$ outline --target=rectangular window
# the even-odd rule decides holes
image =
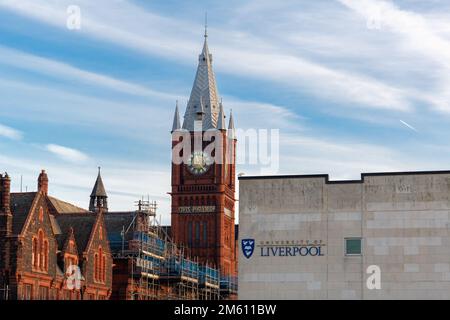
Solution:
[[[345,254],[348,255],[361,255],[362,253],[362,239],[360,238],[346,238],[345,241]]]
[[[192,247],[193,232],[192,227],[192,221],[188,222],[188,243],[189,247]]]
[[[196,222],[195,229],[195,240],[196,246],[199,246],[200,238],[200,222]]]
[[[207,224],[206,220],[203,224],[203,242],[205,247],[207,247],[208,242],[207,231]]]

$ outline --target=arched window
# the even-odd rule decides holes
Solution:
[[[32,265],[33,269],[37,269],[38,267],[38,241],[36,237],[33,237],[32,242]]]
[[[44,249],[43,255],[44,257],[43,262],[43,269],[46,271],[48,271],[48,255],[49,251],[48,244],[48,240],[45,240],[44,242],[43,251]]]
[[[38,233],[38,252],[39,250],[38,257],[38,268],[41,270],[43,270],[44,264],[44,234],[42,230],[39,230]]]
[[[94,266],[94,281],[98,281],[98,255],[99,254],[95,253]]]
[[[102,257],[102,280],[105,284],[106,280],[106,257],[104,254]]]
[[[75,244],[73,240],[70,240],[69,243],[69,251],[72,252],[74,251],[74,248]]]
[[[39,210],[38,218],[40,222],[43,222],[44,216],[44,211],[42,207],[40,207]]]

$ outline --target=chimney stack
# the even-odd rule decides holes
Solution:
[[[12,234],[12,217],[10,209],[10,197],[11,199],[10,191],[10,187],[11,181],[7,173],[4,175],[0,174],[0,236],[6,236]]]
[[[49,182],[47,174],[45,171],[46,170],[42,170],[38,178],[38,191],[43,193],[46,195],[48,195],[48,184]]]

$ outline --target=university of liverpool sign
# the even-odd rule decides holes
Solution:
[[[324,251],[325,243],[321,240],[293,240],[261,241],[257,245],[255,239],[246,238],[248,239],[242,239],[241,246],[244,256],[248,259],[252,256],[254,251],[258,251],[259,255],[263,257],[277,256],[281,257],[310,256],[324,256]]]
[[[178,213],[183,214],[187,214],[204,213],[208,213],[215,212],[216,208],[215,206],[182,206],[178,208]]]

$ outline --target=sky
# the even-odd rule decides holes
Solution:
[[[170,223],[170,210],[171,128],[176,99],[183,115],[190,92],[203,42],[205,11],[208,16],[208,41],[218,86],[226,114],[232,109],[236,128],[279,131],[279,155],[276,170],[270,169],[269,174],[299,174],[328,173],[331,179],[358,179],[362,172],[429,170],[450,170],[450,2],[445,0],[418,1],[338,0],[305,1],[295,0],[166,1],[124,0],[0,0],[0,171],[7,171],[12,179],[12,191],[19,192],[22,175],[22,191],[36,191],[36,179],[41,169],[48,171],[51,195],[86,208],[99,166],[108,192],[110,210],[132,210],[136,200],[145,197],[158,202],[162,223]],[[238,165],[237,172],[247,175],[267,174],[266,165],[259,163]],[[80,9],[80,29],[67,28],[68,7],[74,5]]]

